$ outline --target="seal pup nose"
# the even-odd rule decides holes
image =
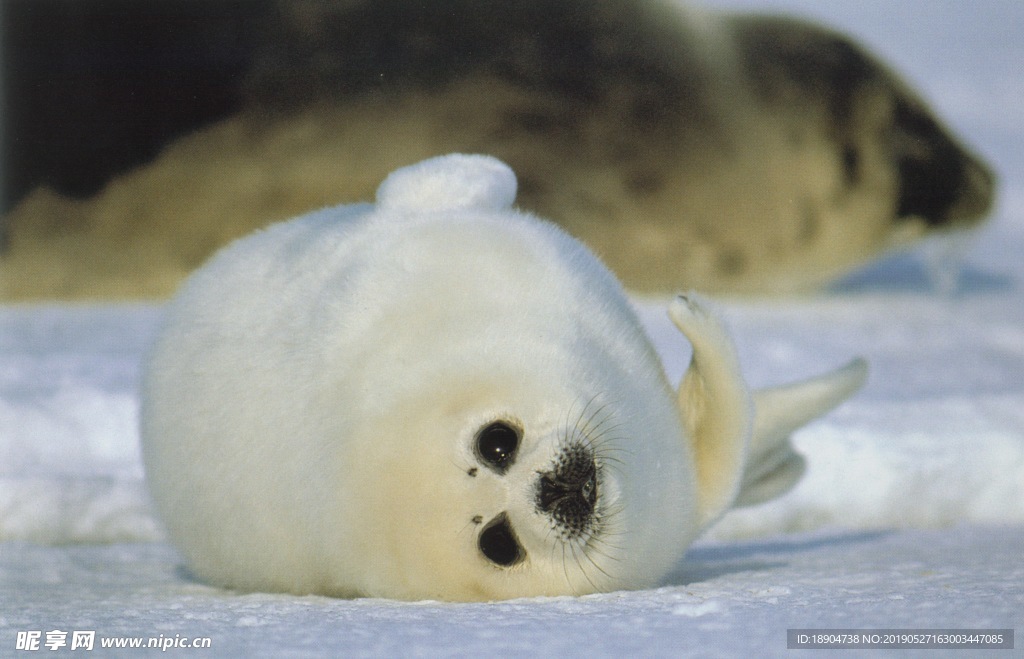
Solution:
[[[536,503],[539,510],[549,515],[559,530],[568,538],[576,537],[590,530],[598,497],[599,481],[597,464],[592,453],[582,446],[572,446],[562,452],[551,471],[541,473],[538,481]]]
[[[571,502],[583,505],[592,509],[596,501],[597,494],[596,475],[596,467],[592,462],[578,478],[570,479],[562,479],[556,473],[550,472],[541,475],[538,502],[538,507],[545,512],[551,512],[560,506]]]

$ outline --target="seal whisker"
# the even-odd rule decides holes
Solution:
[[[471,477],[475,477],[478,472],[478,467],[475,465],[462,463],[454,459],[450,459],[449,462],[463,473]]]
[[[460,529],[458,533],[460,536],[464,534],[469,530],[482,524],[482,516],[478,515],[475,515],[463,526]]]
[[[571,552],[573,560],[580,572],[586,580],[592,590],[598,590],[598,587],[588,572],[586,565],[580,559],[579,554],[582,553],[586,558],[586,551],[575,543],[567,543]],[[578,554],[577,549],[580,549]]]
[[[574,594],[578,594],[574,584],[573,583],[569,571],[567,557],[567,543],[563,542],[558,542],[552,546],[552,555],[556,549],[561,549],[561,565],[566,584],[572,589]]]
[[[601,566],[589,550],[592,548],[596,550],[596,546],[588,545],[582,549],[582,555],[586,558],[588,563],[602,574],[609,580],[613,580],[614,578],[610,573]],[[598,555],[612,560],[610,556],[599,551],[595,551]]]

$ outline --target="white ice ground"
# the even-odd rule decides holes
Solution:
[[[815,300],[721,304],[737,337],[745,370],[756,385],[824,371],[859,353],[873,365],[868,385],[854,400],[795,437],[811,468],[798,489],[774,504],[733,514],[693,550],[664,588],[640,592],[469,605],[234,594],[190,582],[153,520],[144,494],[135,427],[139,361],[161,311],[152,307],[0,307],[0,656],[14,655],[18,632],[93,631],[98,639],[117,637],[211,638],[206,656],[385,655],[437,656],[471,654],[767,656],[784,654],[787,628],[1017,628],[1016,651],[992,651],[992,656],[1024,655],[1024,403],[1024,35],[1024,4],[1017,0],[827,0],[719,0],[718,5],[796,9],[856,33],[919,85],[944,116],[995,164],[1002,178],[1001,199],[995,217],[966,250],[955,293],[944,293],[934,285],[924,250],[890,259]],[[681,372],[688,353],[656,301],[637,301],[673,379]]]

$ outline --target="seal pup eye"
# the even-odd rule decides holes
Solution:
[[[480,550],[489,561],[504,567],[509,567],[521,561],[524,557],[524,553],[514,533],[506,515],[502,513],[488,524],[480,534],[478,544]]]
[[[514,460],[520,439],[520,434],[519,430],[504,422],[498,421],[490,424],[479,431],[476,438],[476,451],[479,458],[491,468],[501,474],[505,472]]]

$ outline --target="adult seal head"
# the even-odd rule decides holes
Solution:
[[[485,600],[538,595],[578,594],[655,585],[672,569],[692,540],[731,505],[765,500],[790,488],[803,465],[786,440],[791,430],[835,405],[858,387],[866,369],[861,361],[815,381],[750,395],[741,377],[732,345],[717,319],[692,297],[679,297],[668,307],[671,317],[693,346],[693,362],[675,391],[616,280],[581,244],[554,226],[512,208],[517,180],[507,165],[488,157],[451,154],[396,171],[379,187],[376,203],[329,208],[270,228],[229,245],[189,278],[170,304],[145,374],[140,425],[146,474],[158,510],[193,574],[214,584],[240,589],[410,599]]]

